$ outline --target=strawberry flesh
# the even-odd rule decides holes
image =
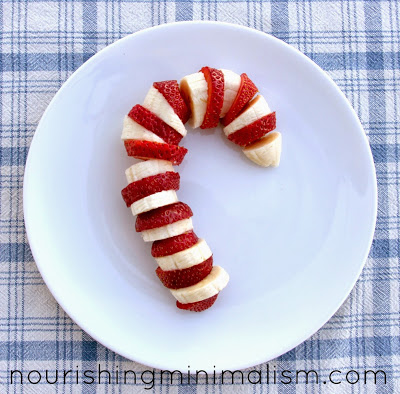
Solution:
[[[276,113],[274,112],[269,114],[238,130],[231,134],[227,137],[229,140],[240,146],[244,147],[249,145],[258,140],[268,133],[276,128]]]
[[[180,309],[188,310],[190,311],[197,312],[201,312],[211,307],[217,299],[218,293],[217,294],[211,297],[198,302],[190,303],[185,304],[178,301],[176,302],[176,306]]]
[[[201,70],[203,73],[208,86],[208,94],[207,107],[203,122],[200,128],[202,129],[213,128],[217,126],[219,122],[220,114],[222,109],[224,98],[224,76],[221,70],[209,67],[203,67]]]
[[[173,109],[174,111],[184,124],[187,122],[190,116],[190,107],[186,103],[183,98],[180,91],[178,83],[175,79],[170,81],[166,81],[158,82],[153,83],[153,87],[157,89],[164,97]]]
[[[164,271],[159,266],[156,270],[156,273],[162,283],[166,287],[170,289],[178,289],[194,285],[201,281],[211,272],[213,264],[213,256],[201,263],[185,269],[177,270]]]
[[[184,219],[187,219],[193,216],[193,212],[188,205],[182,202],[178,202],[169,205],[154,209],[150,211],[139,214],[136,219],[136,223],[135,227],[137,232],[139,232],[165,226],[166,225],[171,224]]]
[[[128,207],[137,201],[143,198],[158,192],[169,190],[178,190],[180,185],[180,177],[178,173],[171,171],[166,172],[152,176],[147,177],[138,181],[131,183],[121,191],[122,196],[127,206]]]
[[[246,105],[254,96],[258,92],[258,88],[255,85],[244,72],[241,76],[241,81],[239,89],[234,101],[231,106],[231,107],[225,116],[222,120],[222,124],[225,126],[229,125],[239,114]]]
[[[133,107],[129,113],[128,116],[140,125],[148,130],[152,132],[164,140],[168,144],[178,145],[183,137],[181,134],[166,123],[156,115],[141,105],[138,104]]]
[[[154,258],[168,256],[189,248],[193,246],[197,243],[199,239],[193,231],[190,231],[174,237],[173,237],[153,242],[151,252],[151,253]]]
[[[136,158],[145,160],[150,159],[159,159],[169,161],[175,165],[179,165],[183,160],[187,152],[186,148],[179,146],[156,142],[147,141],[131,140],[125,140],[124,142],[125,146],[128,156],[132,156]]]

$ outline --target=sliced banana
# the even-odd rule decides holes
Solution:
[[[231,134],[254,122],[267,114],[272,113],[265,99],[262,95],[258,95],[255,99],[252,100],[246,110],[242,113],[226,127],[224,127],[224,132],[226,136]]]
[[[184,288],[174,290],[170,290],[173,296],[180,302],[185,304],[188,303],[198,302],[211,297],[215,295],[221,291],[227,284],[229,280],[229,275],[223,268],[218,266],[214,266],[212,270],[208,276],[201,281],[194,285]]]
[[[162,270],[166,271],[184,269],[199,264],[203,262],[212,256],[212,252],[204,239],[200,239],[196,244],[189,248],[174,254],[168,256],[160,257],[156,258],[156,261]]]
[[[220,115],[221,119],[224,117],[231,107],[235,99],[239,89],[241,83],[241,79],[240,75],[239,75],[234,72],[230,70],[221,69],[224,76],[224,99],[222,109]]]
[[[133,165],[127,169],[126,169],[125,173],[128,184],[134,182],[138,181],[145,178],[167,172],[174,172],[174,169],[172,165],[169,161],[155,159],[150,159],[152,160],[147,160]]]
[[[166,123],[182,135],[183,137],[186,136],[187,132],[184,125],[178,116],[163,95],[157,89],[152,86],[148,92],[143,103],[144,107],[156,115]]]
[[[189,120],[189,125],[193,128],[200,127],[203,122],[207,107],[208,93],[208,86],[206,81],[202,72],[198,72],[184,77],[180,83],[180,88],[185,98],[187,98],[190,104],[191,112],[191,117]]]
[[[133,215],[137,215],[144,212],[177,202],[178,202],[178,198],[176,194],[175,190],[170,190],[166,191],[163,191],[155,193],[149,196],[143,198],[135,202],[131,206],[131,210]]]
[[[154,229],[146,230],[142,231],[141,234],[145,242],[149,242],[168,238],[176,236],[184,233],[188,231],[193,230],[193,226],[192,219],[188,218],[189,219],[184,219],[165,226],[159,227]]]
[[[152,132],[140,125],[128,116],[125,116],[123,124],[123,128],[121,138],[123,140],[142,140],[154,142],[159,142],[164,143],[164,140]]]
[[[257,164],[264,167],[273,166],[271,167],[276,167],[279,165],[281,152],[282,140],[281,134],[278,132],[270,132],[264,137],[258,141],[250,145],[243,149],[243,153],[251,160]]]

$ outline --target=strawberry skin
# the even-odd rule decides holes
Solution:
[[[136,223],[135,227],[137,232],[139,232],[165,226],[166,225],[174,223],[180,220],[187,219],[193,216],[193,212],[188,205],[182,202],[179,202],[168,205],[150,211],[139,214],[136,219]]]
[[[211,307],[215,302],[218,296],[218,292],[217,294],[211,297],[204,300],[192,303],[183,304],[178,301],[176,302],[176,306],[180,309],[188,310],[190,311],[197,312],[201,312]]]
[[[186,148],[175,145],[173,145],[156,142],[133,140],[125,140],[124,142],[125,146],[128,156],[132,156],[139,159],[159,159],[169,161],[175,165],[179,165],[183,160],[187,152]]]
[[[204,279],[211,272],[213,264],[213,256],[201,263],[185,269],[178,270],[164,271],[159,266],[156,270],[156,273],[162,283],[166,287],[170,289],[177,289],[186,287],[194,285]]]
[[[164,140],[168,144],[178,145],[183,137],[181,134],[166,123],[156,115],[144,107],[138,104],[133,107],[129,113],[128,116],[143,127],[152,132]]]
[[[138,181],[131,183],[121,191],[122,196],[127,206],[128,207],[137,201],[152,194],[163,191],[170,190],[179,190],[180,182],[180,177],[179,173],[171,171],[147,177]]]
[[[274,112],[264,116],[256,121],[229,135],[227,138],[231,141],[240,146],[244,147],[249,145],[258,140],[268,133],[276,128],[276,113]]]
[[[241,76],[241,81],[239,89],[235,99],[231,107],[228,112],[222,120],[222,124],[225,126],[229,125],[239,114],[245,106],[254,96],[258,92],[258,88],[255,85],[244,72]]]
[[[179,89],[179,85],[176,80],[167,81],[157,82],[153,83],[153,87],[157,89],[164,97],[173,109],[177,116],[181,119],[182,123],[186,123],[190,116],[190,109],[184,100]]]
[[[202,129],[213,128],[217,126],[219,122],[219,119],[223,104],[224,98],[224,76],[221,70],[209,67],[203,67],[201,70],[203,73],[208,86],[208,94],[207,107],[203,122],[200,128]]]
[[[154,258],[168,256],[179,252],[189,248],[193,246],[197,243],[199,239],[193,231],[189,231],[180,235],[157,241],[153,242],[151,252],[151,253]]]

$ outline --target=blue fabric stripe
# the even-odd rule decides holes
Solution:
[[[193,19],[193,4],[191,1],[177,0],[175,3],[175,8],[176,6],[175,13],[175,20],[178,21],[188,21]]]
[[[81,53],[68,53],[64,54],[52,53],[33,53],[25,55],[19,54],[0,54],[0,72],[17,71],[64,71],[72,68],[76,69],[89,57],[95,53],[96,46],[93,42],[92,34],[89,32],[85,35],[84,44],[85,52]],[[367,70],[385,70],[390,69],[392,64],[399,64],[399,52],[384,52],[330,53],[316,53],[306,52],[305,54],[311,58],[324,69],[328,71],[341,70],[346,69],[346,64],[352,64],[354,69]],[[187,8],[183,8],[180,12],[187,16],[189,12]],[[357,69],[353,66],[357,63]],[[372,78],[376,80],[377,76]]]

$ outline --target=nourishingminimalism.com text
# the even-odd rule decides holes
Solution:
[[[117,367],[111,371],[103,368],[99,363],[96,370],[87,369],[83,370],[76,365],[76,369],[66,370],[9,370],[8,384],[16,385],[57,384],[98,384],[109,384],[140,385],[150,391],[155,385],[170,384],[188,385],[203,384],[250,384],[254,385],[261,384],[328,384],[332,385],[347,384],[387,384],[386,372],[382,370],[367,369],[361,370],[347,370],[333,369],[322,374],[314,370],[279,370],[268,365],[265,370],[223,370],[219,373],[201,370],[191,371],[189,365],[187,371],[151,370],[138,371],[128,370],[121,370]]]

